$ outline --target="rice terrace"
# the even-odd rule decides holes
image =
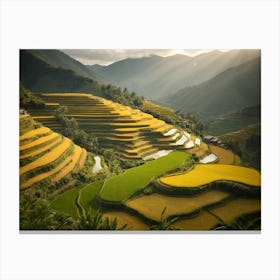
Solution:
[[[195,50],[162,50],[123,50],[124,57],[117,58],[119,52],[112,50],[104,50],[104,62],[100,63],[97,57],[101,50],[20,50],[19,169],[20,187],[20,230],[70,230],[175,231],[261,230],[261,55],[260,50],[206,50],[196,54]],[[109,62],[109,52],[114,59]]]

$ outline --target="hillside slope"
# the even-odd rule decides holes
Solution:
[[[73,179],[72,175],[79,172],[85,165],[87,158],[87,151],[76,145],[68,138],[61,135],[61,134],[54,132],[49,128],[36,123],[29,115],[21,115],[20,118],[20,170],[20,189],[25,189],[36,186],[41,187],[46,187],[50,190],[62,185],[69,183]]]
[[[55,130],[60,132],[61,127],[53,114],[55,110],[59,106],[67,106],[68,110],[67,117],[74,117],[77,121],[80,128],[97,136],[99,144],[103,147],[108,148],[112,148],[120,153],[121,157],[127,159],[138,159],[145,158],[163,150],[169,152],[174,149],[185,149],[194,147],[195,137],[186,132],[152,116],[139,110],[110,101],[90,94],[70,93],[62,94],[41,94],[37,95],[45,102],[45,108],[30,108],[29,111],[34,119]],[[185,146],[189,143],[189,146]]]
[[[86,91],[90,92],[94,92],[96,88],[96,82],[89,78],[76,74],[74,71],[54,66],[49,64],[29,51],[21,50],[20,53],[20,80],[25,87],[35,93],[38,92],[65,92],[70,91],[81,92]]]
[[[212,121],[208,123],[207,128],[205,132],[205,134],[211,134],[209,135],[219,136],[228,133],[240,130],[244,128],[249,125],[253,124],[260,123],[261,119],[261,110],[260,106],[255,106],[251,107],[247,107],[243,109],[240,111],[230,114],[219,116],[215,119]]]
[[[233,132],[225,134],[219,137],[224,143],[228,143],[231,145],[232,149],[236,151],[236,152],[240,151],[241,156],[243,165],[255,168],[259,170],[261,169],[261,123],[255,123],[257,124],[250,125],[238,131]]]
[[[199,55],[194,57],[190,57],[185,55],[176,55],[168,57],[162,57],[154,55],[149,57],[137,58],[130,58],[119,61],[107,66],[94,65],[88,67],[98,73],[109,81],[115,84],[129,89],[134,91],[138,94],[151,99],[155,99],[172,94],[177,91],[187,86],[193,86],[212,78],[216,75],[231,67],[236,66],[249,60],[260,56],[259,50],[233,50],[228,52],[213,51]]]
[[[247,106],[254,106],[260,104],[261,92],[261,63],[260,58],[257,58],[240,65],[229,69],[218,75],[212,79],[193,87],[187,87],[168,97],[161,99],[161,102],[184,112],[192,112],[197,114],[201,117],[205,119],[237,111]]]
[[[45,62],[53,66],[65,69],[74,71],[76,74],[99,81],[103,80],[102,79],[99,75],[78,61],[69,56],[63,52],[59,50],[51,49],[37,49],[35,50],[25,50],[27,51]]]

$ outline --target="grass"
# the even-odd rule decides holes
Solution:
[[[133,168],[129,169],[125,172],[117,176],[111,178],[105,182],[100,194],[101,199],[106,201],[119,202],[129,198],[133,193],[142,189],[154,178],[166,172],[176,168],[180,166],[189,156],[186,152],[175,151],[164,157],[146,163],[146,164]]]
[[[80,190],[85,186],[78,186],[80,187],[75,187],[72,189],[67,191],[59,196],[51,202],[50,207],[59,212],[65,213],[70,215],[74,218],[78,218],[77,208],[76,203],[76,199]]]
[[[103,183],[102,181],[97,181],[99,182],[94,182],[87,185],[83,185],[78,187],[74,187],[74,188],[65,192],[56,198],[51,202],[51,208],[52,208],[57,211],[65,213],[70,215],[74,218],[78,218],[78,211],[76,201],[77,203],[77,199],[79,196],[79,204],[84,210],[85,211],[89,210],[90,208],[94,210],[94,206],[93,202],[96,196],[98,195]]]
[[[97,195],[99,195],[99,193],[103,184],[103,181],[98,181],[85,186],[80,192],[80,203],[82,207],[86,210],[87,210],[91,207],[94,208],[94,201]]]
[[[210,164],[204,165],[200,164],[197,165],[189,172],[177,175],[173,175],[160,178],[159,182],[165,185],[172,187],[199,187],[210,183],[216,181],[231,181],[240,183],[252,186],[260,187],[261,183],[261,178],[260,173],[256,170],[244,167],[236,166],[232,165],[214,164]]]
[[[156,221],[160,221],[161,217],[162,210],[166,207],[166,211],[164,213],[163,218],[167,218],[170,216],[191,213],[198,209],[207,205],[219,202],[229,196],[229,194],[225,192],[215,190],[211,190],[197,196],[187,197],[181,197],[167,196],[155,193],[150,195],[146,195],[127,201],[125,204],[129,207],[135,210],[141,214],[148,218]]]

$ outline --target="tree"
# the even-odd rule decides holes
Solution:
[[[60,213],[56,213],[55,211],[51,209],[47,200],[39,198],[31,193],[26,192],[26,193],[21,194],[20,201],[20,230],[58,230],[73,229],[74,225],[74,220],[68,215]]]
[[[90,207],[89,210],[85,212],[85,214],[80,216],[76,226],[77,231],[78,230],[123,230],[127,228],[127,224],[124,225],[119,227],[118,224],[117,218],[110,220],[107,216],[104,220],[102,213],[99,208],[97,211],[93,211]]]

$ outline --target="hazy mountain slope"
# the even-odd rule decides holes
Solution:
[[[101,82],[102,78],[99,75],[78,61],[69,56],[63,52],[59,50],[46,50],[40,49],[42,50],[27,50],[31,53],[47,63],[56,67],[58,67],[71,70],[75,72],[79,75],[94,79],[95,80],[100,80]]]
[[[209,118],[237,111],[247,106],[260,105],[261,89],[261,63],[260,58],[257,58],[240,65],[229,69],[218,75],[212,79],[193,87],[187,87],[168,97],[161,99],[162,103],[185,112],[192,112],[198,114],[203,118]]]
[[[219,116],[215,119],[212,121],[208,123],[208,127],[205,132],[205,134],[208,134],[218,136],[228,133],[240,130],[244,128],[249,125],[253,124],[260,123],[261,119],[261,107],[259,106],[255,106],[253,107],[247,107],[238,112],[237,112],[230,114]]]
[[[225,134],[219,137],[223,142],[229,144],[232,150],[240,154],[242,161],[242,165],[243,165],[255,168],[259,170],[261,169],[261,123],[250,125],[238,131],[233,132]]]
[[[108,66],[93,65],[88,67],[100,74],[100,75],[113,83],[137,92],[140,95],[153,99],[160,98],[171,94],[186,86],[193,86],[209,79],[231,67],[236,66],[251,59],[261,56],[259,50],[233,50],[228,52],[213,51],[208,53],[204,53],[195,57],[191,57],[184,55],[177,55],[166,57],[153,56],[141,58],[131,58],[122,60],[114,63]]]
[[[90,92],[94,92],[95,89],[93,80],[89,78],[76,74],[74,71],[57,67],[46,62],[40,58],[36,55],[34,55],[34,51],[22,50],[20,52],[20,79],[24,86],[30,90],[35,93],[40,92],[83,92],[87,91]]]

